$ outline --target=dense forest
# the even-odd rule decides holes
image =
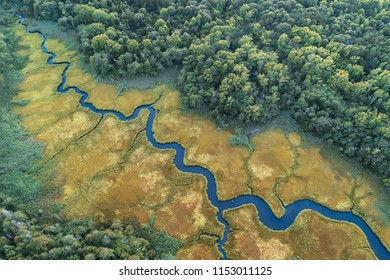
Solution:
[[[12,113],[12,106],[21,105],[11,102],[12,98],[17,92],[17,85],[21,78],[20,70],[26,62],[24,58],[16,53],[17,41],[12,32],[11,28],[18,18],[8,15],[1,15],[0,20],[0,82],[0,218],[0,259],[168,259],[172,259],[182,243],[162,232],[154,229],[153,224],[143,227],[129,221],[125,222],[117,221],[107,224],[97,224],[90,220],[86,221],[68,221],[59,215],[62,205],[43,205],[43,209],[37,209],[37,199],[42,196],[43,187],[34,176],[34,163],[42,157],[43,150],[41,145],[30,140],[29,135],[24,132],[17,116]],[[32,200],[36,206],[31,205]]]
[[[92,220],[84,221],[73,220],[68,222],[56,214],[56,209],[46,213],[41,210],[35,213],[26,215],[16,199],[0,194],[0,259],[43,259],[56,260],[60,259],[75,260],[81,259],[94,260],[125,259],[173,259],[176,252],[182,244],[163,232],[155,229],[150,225],[144,227],[128,222],[115,221],[108,224],[94,224]]]
[[[390,186],[390,128],[389,124],[390,102],[390,1],[372,0],[266,0],[262,1],[246,0],[158,0],[140,0],[68,1],[16,0],[20,12],[27,16],[56,21],[65,28],[76,30],[79,36],[81,52],[96,72],[105,77],[118,78],[142,73],[154,75],[173,65],[181,67],[178,85],[183,95],[184,104],[189,108],[209,114],[219,125],[252,125],[261,124],[278,115],[281,110],[288,110],[304,129],[318,135],[328,143],[333,144],[346,155],[359,160],[381,176],[385,185]]]

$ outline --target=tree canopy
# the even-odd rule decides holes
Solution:
[[[98,74],[115,78],[143,73],[154,75],[173,65],[181,67],[178,85],[182,92],[185,105],[190,108],[207,113],[219,123],[242,125],[261,124],[278,115],[281,110],[289,110],[304,129],[314,133],[337,147],[345,154],[361,161],[381,176],[385,185],[390,186],[390,129],[389,125],[390,101],[390,1],[370,0],[288,0],[284,1],[224,0],[162,0],[156,1],[86,0],[66,1],[18,0],[19,8],[24,14],[41,19],[53,19],[63,26],[77,31],[80,39],[80,49]]]

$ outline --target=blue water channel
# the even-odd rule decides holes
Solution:
[[[71,86],[65,87],[67,79],[66,75],[68,70],[71,66],[71,62],[54,62],[56,55],[52,52],[48,51],[46,47],[46,37],[39,31],[30,31],[27,24],[23,23],[24,18],[19,14],[21,24],[25,26],[27,33],[38,33],[41,37],[43,41],[41,45],[43,52],[49,56],[47,63],[51,65],[66,65],[62,75],[62,80],[56,91],[60,93],[66,93],[72,89],[81,96],[80,105],[101,116],[108,114],[115,115],[120,121],[131,121],[138,117],[140,112],[143,110],[149,111],[149,115],[146,128],[147,137],[150,143],[156,148],[162,150],[175,150],[174,164],[180,171],[193,174],[202,175],[207,178],[207,194],[210,201],[218,210],[217,215],[217,219],[225,226],[223,238],[217,237],[218,248],[222,255],[223,259],[227,259],[226,253],[223,247],[227,240],[227,236],[229,232],[229,225],[222,215],[223,211],[245,205],[252,204],[256,207],[260,222],[270,229],[275,230],[285,230],[291,226],[299,213],[304,210],[312,210],[330,219],[352,223],[359,227],[364,233],[373,251],[378,259],[385,260],[390,260],[390,253],[384,246],[380,240],[363,219],[353,214],[352,211],[345,212],[335,211],[317,203],[307,199],[297,201],[285,207],[285,213],[282,218],[277,218],[272,212],[268,204],[262,199],[253,195],[241,195],[231,200],[221,201],[217,196],[215,176],[207,169],[200,166],[188,166],[184,164],[184,157],[185,149],[178,143],[158,143],[154,137],[153,124],[156,114],[155,109],[150,105],[144,105],[137,108],[132,115],[127,116],[115,110],[108,110],[98,109],[91,103],[87,102],[89,94],[75,86]]]

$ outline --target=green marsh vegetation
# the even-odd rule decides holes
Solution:
[[[27,133],[23,131],[17,116],[12,113],[11,109],[13,96],[17,93],[17,86],[21,78],[19,70],[24,66],[25,59],[16,53],[17,45],[16,39],[13,35],[11,28],[15,23],[16,19],[10,15],[1,15],[0,28],[0,55],[1,59],[0,70],[0,156],[0,191],[12,197],[16,198],[21,202],[25,202],[30,201],[35,198],[39,190],[40,186],[39,182],[35,180],[33,175],[34,163],[42,156],[42,148],[40,144],[30,140]],[[15,106],[23,105],[24,102]]]
[[[248,147],[250,151],[253,151],[254,149],[253,145],[250,142],[250,140],[248,136],[240,131],[239,129],[237,132],[236,130],[236,134],[232,135],[229,140],[230,145],[235,146],[237,146]]]

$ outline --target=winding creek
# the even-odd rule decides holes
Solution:
[[[43,41],[41,45],[42,51],[49,56],[47,63],[51,65],[67,65],[62,73],[62,80],[60,84],[57,88],[58,92],[63,94],[73,90],[81,96],[80,105],[99,115],[103,116],[109,114],[116,116],[120,121],[131,121],[138,117],[140,112],[143,110],[149,111],[149,115],[146,128],[148,141],[156,148],[162,150],[170,149],[175,151],[174,163],[177,169],[183,172],[202,175],[207,179],[207,192],[208,198],[213,206],[217,208],[217,219],[225,226],[223,238],[217,237],[218,247],[224,259],[228,259],[223,247],[226,242],[229,231],[229,225],[222,215],[223,211],[245,205],[252,204],[257,208],[259,221],[272,230],[285,230],[292,225],[298,214],[304,210],[312,210],[330,219],[352,223],[359,227],[365,234],[371,248],[378,259],[390,260],[390,254],[380,240],[363,219],[353,214],[352,211],[346,212],[341,212],[332,210],[311,200],[299,200],[285,207],[285,214],[280,219],[275,216],[266,202],[262,199],[256,196],[250,195],[242,195],[227,201],[222,201],[218,199],[216,189],[216,182],[213,174],[206,168],[199,166],[188,166],[184,164],[184,157],[185,149],[178,143],[158,143],[154,137],[153,128],[156,112],[152,105],[144,105],[137,108],[131,116],[126,116],[120,112],[115,110],[106,110],[98,109],[91,103],[87,102],[89,94],[74,86],[65,87],[67,79],[67,71],[71,66],[71,62],[54,62],[56,57],[55,53],[48,51],[46,47],[46,37],[39,31],[30,31],[27,24],[23,23],[24,18],[19,14],[20,24],[25,25],[27,33],[38,33],[41,37]]]

